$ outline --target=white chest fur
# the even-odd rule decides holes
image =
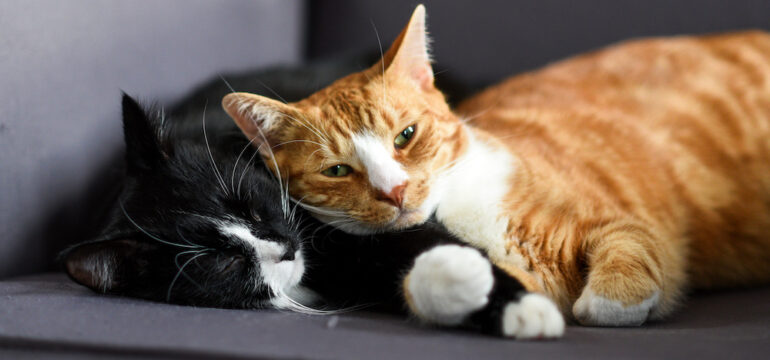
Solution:
[[[510,191],[511,178],[516,169],[516,159],[504,149],[500,149],[480,141],[471,136],[469,149],[452,168],[440,176],[434,184],[439,198],[436,210],[436,217],[455,234],[468,243],[481,249],[485,249],[492,259],[502,260],[513,265],[524,267],[525,262],[517,249],[508,250],[506,245],[512,240],[507,232],[508,216],[504,210],[505,195]]]

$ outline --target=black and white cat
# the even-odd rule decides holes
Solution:
[[[74,280],[98,292],[190,305],[234,308],[281,308],[307,313],[329,313],[313,308],[322,302],[326,308],[377,303],[389,309],[405,310],[401,281],[407,272],[412,280],[413,301],[432,310],[442,323],[462,326],[486,333],[523,338],[561,336],[565,324],[552,302],[537,294],[523,295],[523,286],[488,261],[484,254],[464,244],[433,221],[403,232],[360,237],[323,227],[290,201],[284,188],[264,168],[255,150],[238,132],[228,129],[229,118],[198,105],[200,99],[182,105],[168,119],[161,111],[145,110],[129,96],[123,95],[123,117],[126,148],[126,177],[100,237],[67,249],[63,254],[67,272]]]

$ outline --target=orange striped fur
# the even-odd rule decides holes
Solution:
[[[770,35],[757,31],[721,35],[635,40],[576,57],[507,80],[488,89],[450,110],[439,90],[433,88],[427,54],[411,49],[414,18],[379,64],[363,72],[347,76],[301,102],[289,104],[247,94],[230,94],[222,103],[248,136],[257,137],[264,130],[283,178],[289,182],[291,194],[323,220],[349,231],[366,232],[397,229],[423,222],[436,207],[427,206],[441,175],[460,164],[473,146],[504,152],[511,162],[491,164],[480,172],[511,168],[506,179],[487,179],[481,173],[468,193],[502,182],[508,186],[497,207],[484,207],[479,218],[458,218],[443,204],[454,199],[460,206],[474,207],[473,198],[462,203],[460,193],[444,194],[438,206],[438,218],[465,240],[486,250],[492,260],[534,291],[545,291],[565,313],[586,324],[597,324],[576,301],[599,297],[631,308],[656,297],[647,319],[658,319],[672,312],[686,288],[715,288],[770,283]],[[392,156],[409,175],[402,210],[381,200],[350,140],[352,135],[367,131],[387,144],[410,124],[416,124],[416,134],[407,147],[392,150]],[[350,175],[333,179],[320,173],[333,164],[348,164],[354,171]],[[485,221],[501,223],[505,230],[499,239],[484,238]]]

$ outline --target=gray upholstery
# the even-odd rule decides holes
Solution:
[[[84,199],[95,193],[100,169],[121,149],[122,134],[119,119],[120,89],[147,99],[171,100],[190,90],[192,86],[220,72],[299,61],[303,48],[303,3],[299,0],[235,0],[224,2],[201,0],[138,0],[124,1],[76,0],[3,0],[0,4],[0,177],[0,277],[45,270],[63,241],[77,241],[90,210]]]
[[[275,311],[231,310],[185,307],[122,298],[99,296],[58,274],[47,274],[4,280],[0,285],[0,358],[8,358],[32,349],[44,354],[75,357],[117,355],[190,358],[193,354],[197,357],[253,357],[271,359],[304,358],[327,359],[492,359],[559,358],[584,359],[635,359],[642,358],[733,359],[766,358],[770,351],[770,288],[700,295],[688,302],[681,313],[666,323],[639,328],[611,329],[568,327],[565,339],[546,342],[521,342],[492,338],[452,330],[426,328],[398,317],[362,312],[342,315],[338,317],[309,316]]]

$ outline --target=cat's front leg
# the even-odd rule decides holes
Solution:
[[[462,326],[475,328],[487,333],[522,339],[559,337],[563,334],[565,325],[561,314],[553,302],[545,296],[534,293],[527,293],[518,281],[494,265],[476,249],[470,247],[457,245],[439,245],[417,256],[414,265],[404,280],[404,293],[410,309],[417,317],[429,323],[447,326]]]

